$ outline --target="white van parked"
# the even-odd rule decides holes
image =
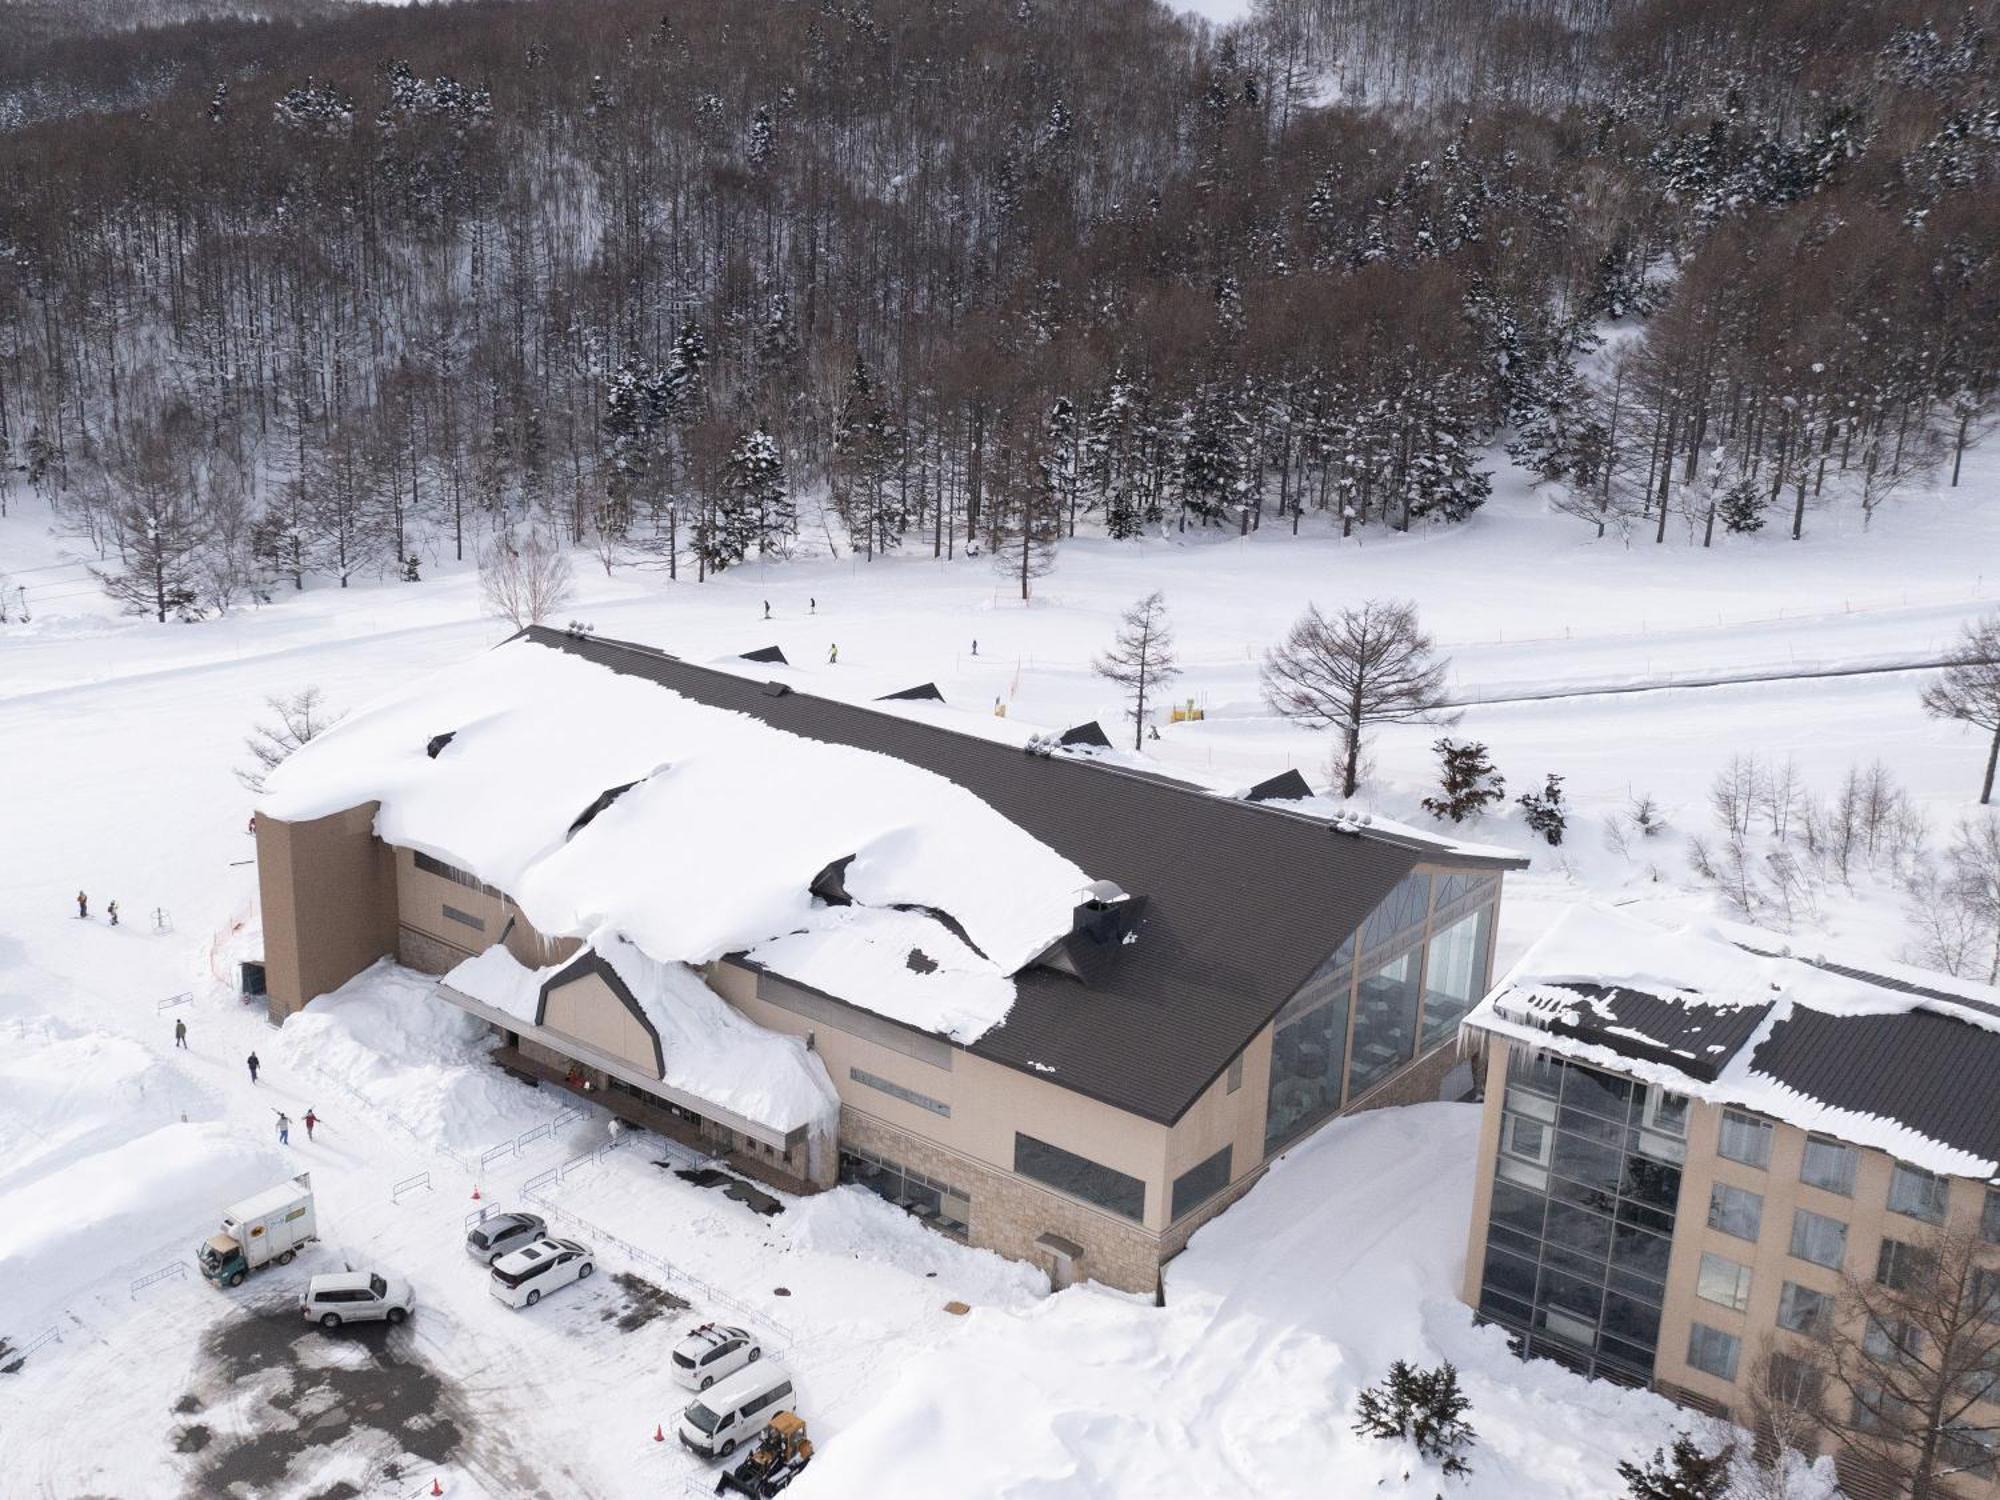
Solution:
[[[740,1445],[753,1443],[776,1412],[792,1408],[793,1383],[787,1372],[772,1361],[754,1363],[728,1379],[714,1385],[686,1407],[677,1429],[681,1445],[706,1458],[727,1457]]]
[[[546,1293],[590,1276],[594,1269],[590,1250],[573,1240],[544,1237],[493,1262],[489,1291],[498,1299],[513,1307],[535,1306]]]

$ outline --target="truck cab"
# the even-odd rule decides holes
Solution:
[[[316,1237],[316,1221],[309,1174],[302,1174],[236,1205],[224,1214],[219,1231],[208,1238],[196,1251],[196,1262],[203,1275],[217,1286],[236,1287],[253,1271],[269,1264],[289,1264],[299,1248]]]

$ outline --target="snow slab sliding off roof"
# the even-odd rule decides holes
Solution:
[[[606,936],[591,945],[632,993],[659,1037],[665,1071],[662,1082],[681,1092],[705,1099],[783,1135],[803,1126],[831,1128],[839,1113],[839,1099],[820,1059],[801,1040],[766,1030],[735,1011],[684,964],[655,962],[623,939]],[[529,1025],[534,1024],[542,985],[577,960],[537,970],[523,966],[497,943],[446,973],[443,984]]]
[[[1464,1024],[1709,1101],[1748,1108],[1803,1128],[1882,1150],[1936,1172],[1987,1179],[2000,1172],[2000,1014],[1979,996],[1916,994],[1874,983],[1859,969],[1841,973],[1783,953],[1785,938],[1737,926],[1666,928],[1602,906],[1577,906],[1530,948]],[[1949,980],[1956,992],[1976,988]]]
[[[695,964],[772,943],[772,967],[810,987],[966,1043],[1000,1023],[1013,1001],[1012,975],[1068,930],[1087,874],[950,779],[884,755],[804,738],[527,639],[515,639],[344,722],[304,747],[274,773],[259,812],[281,820],[309,820],[375,800],[377,835],[466,869],[512,896],[541,933],[552,936],[619,931],[655,960]],[[932,916],[830,925],[807,888],[824,867],[851,855],[842,883],[857,906],[929,908],[956,921],[975,953]],[[571,836],[571,824],[605,792],[637,782]],[[855,981],[897,975],[892,997]],[[431,759],[426,744],[448,731],[454,737]]]

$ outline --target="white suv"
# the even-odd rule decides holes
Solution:
[[[489,1289],[495,1297],[513,1307],[535,1306],[547,1292],[589,1277],[594,1271],[590,1250],[573,1240],[545,1237],[494,1261]]]
[[[688,1389],[703,1390],[761,1358],[761,1349],[745,1329],[705,1323],[689,1331],[674,1349],[671,1362],[674,1378]]]
[[[300,1305],[303,1317],[330,1330],[348,1322],[385,1321],[393,1325],[402,1323],[414,1308],[414,1294],[409,1282],[375,1273],[350,1271],[313,1276]]]

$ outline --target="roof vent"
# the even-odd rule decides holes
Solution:
[[[926,700],[944,702],[944,696],[934,683],[926,682],[913,687],[881,696],[875,701],[893,701],[902,700],[911,701]]]
[[[1111,742],[1097,721],[1088,721],[1072,727],[1062,733],[1058,738],[1058,743],[1064,747],[1085,746],[1099,748],[1111,748]]]
[[[788,695],[792,691],[789,685],[775,680],[765,682],[761,690],[764,696],[776,698]]]
[[[1257,784],[1243,794],[1243,800],[1254,802],[1304,799],[1314,795],[1310,786],[1301,774],[1293,768]]]
[[[1071,931],[1044,951],[1038,962],[1090,983],[1103,974],[1122,946],[1133,940],[1145,906],[1145,898],[1130,896],[1113,881],[1095,880],[1081,890],[1074,911]]]
[[[741,654],[740,659],[759,663],[789,665],[788,661],[779,646],[773,645],[746,652]]]
[[[427,743],[425,752],[428,758],[436,759],[442,751],[455,737],[455,731],[438,734],[432,737]]]
[[[845,887],[845,874],[855,855],[847,855],[826,865],[809,884],[809,894],[832,906],[843,906],[852,904],[852,899]]]

